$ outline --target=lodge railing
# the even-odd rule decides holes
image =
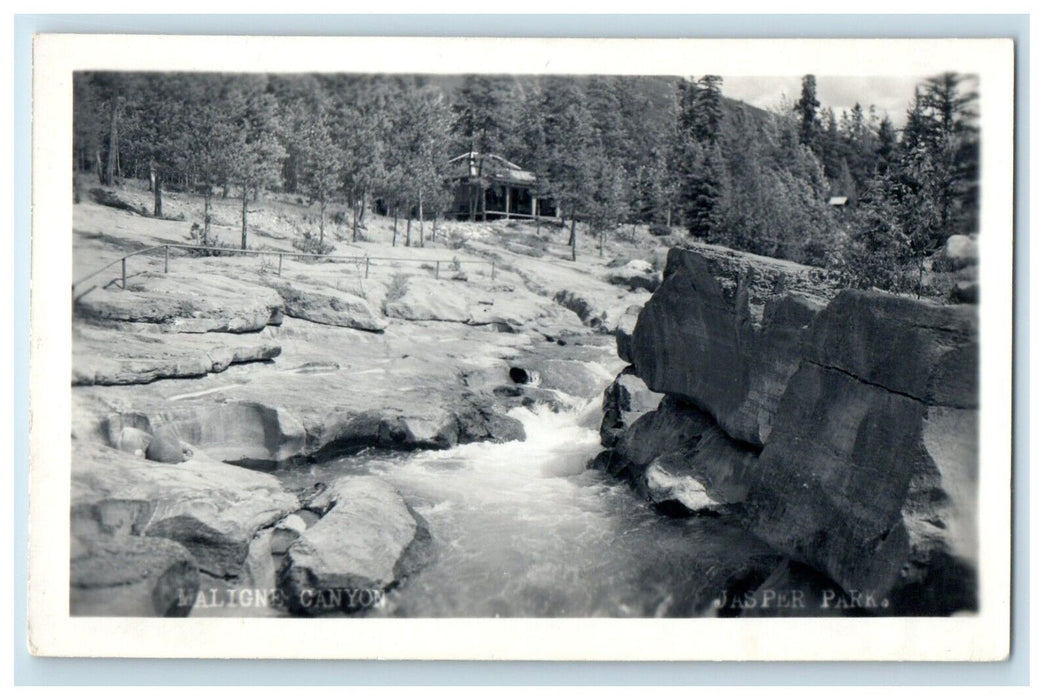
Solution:
[[[430,259],[423,257],[412,258],[385,256],[320,254],[315,253],[245,249],[216,246],[205,246],[185,244],[163,244],[131,252],[106,264],[72,283],[72,294],[76,294],[77,287],[90,280],[119,263],[121,268],[120,279],[122,289],[126,289],[128,273],[127,261],[131,258],[164,250],[164,274],[169,273],[171,249],[198,251],[220,255],[251,255],[277,258],[276,275],[281,276],[284,259],[315,259],[327,262],[355,262],[363,272],[365,279],[369,277],[371,267],[375,265],[394,262],[421,263],[426,264],[434,262],[434,273],[436,278],[440,278],[441,267],[444,262],[450,271],[456,270],[465,265],[485,265],[490,267],[490,278],[495,280],[495,261],[481,260],[462,260],[457,257],[452,260]]]

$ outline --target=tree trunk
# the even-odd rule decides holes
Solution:
[[[80,204],[82,197],[82,191],[80,182],[77,172],[78,168],[74,168],[73,177],[73,185],[74,203]]]
[[[204,234],[206,240],[210,231],[211,216],[210,211],[211,189],[210,185],[209,185],[205,194],[204,219]]]
[[[393,210],[393,228],[395,232],[396,237],[398,226],[398,209],[396,206]],[[389,214],[389,208],[388,211]]]
[[[431,238],[432,242],[436,242],[437,232],[438,213],[436,211],[432,219],[432,233]]]
[[[323,247],[324,243],[325,212],[326,206],[326,200],[323,193],[320,200],[320,225],[319,246],[319,250]]]
[[[632,223],[631,243],[635,244],[636,240],[636,234],[637,222]]]
[[[110,126],[108,140],[108,150],[105,174],[105,178],[102,183],[107,186],[113,186],[115,182],[117,166],[118,150],[118,130],[119,98],[114,95],[111,100]]]
[[[405,219],[406,226],[405,241],[405,247],[411,247],[411,227],[412,223],[411,212],[411,207],[407,205],[407,209]]]
[[[101,152],[96,148],[95,155],[95,170],[100,184],[105,185],[105,171],[102,163]]]
[[[423,201],[423,192],[421,188],[418,193],[418,198],[419,208],[418,212],[420,247],[424,248],[424,224]]]
[[[247,221],[249,189],[247,182],[242,186],[241,209],[242,218],[241,235],[241,250],[247,250],[247,234],[248,232]]]
[[[154,217],[159,218],[163,217],[162,204],[162,179],[158,173],[154,186]]]
[[[576,223],[575,212],[571,216],[570,241],[569,241],[571,248],[571,257],[572,261],[576,261],[577,258],[576,253]]]
[[[358,240],[359,213],[358,204],[356,201],[350,203],[352,211],[352,242],[357,242]]]
[[[666,224],[669,229],[672,223],[672,207],[669,203],[666,213]]]

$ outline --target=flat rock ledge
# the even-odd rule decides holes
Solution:
[[[127,328],[119,335],[92,327],[82,326],[75,329],[72,382],[73,386],[146,384],[161,379],[202,377],[210,373],[221,373],[232,365],[272,360],[281,354],[281,345],[268,340],[249,339],[239,334],[209,334],[207,342],[178,333],[159,333],[153,330]]]
[[[201,571],[219,578],[232,578],[241,574],[251,541],[257,532],[299,508],[299,499],[287,490],[271,475],[214,461],[199,451],[186,461],[171,464],[149,460],[120,450],[74,439],[71,521],[75,532],[87,539],[121,536],[146,536],[177,541],[191,553]]]
[[[88,290],[75,300],[75,311],[84,319],[95,322],[117,321],[159,324],[182,333],[226,332],[231,333],[255,332],[282,321],[283,301],[276,291],[262,285],[234,278],[215,275],[192,275],[174,272],[167,274],[146,272],[127,279],[126,290],[114,285]]]

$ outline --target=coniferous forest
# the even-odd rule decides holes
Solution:
[[[904,124],[894,124],[877,105],[861,105],[839,113],[821,104],[814,75],[801,77],[798,93],[771,112],[723,96],[721,77],[679,78],[604,76],[574,77],[182,74],[90,72],[75,75],[73,161],[76,184],[93,172],[103,187],[130,178],[147,180],[153,195],[153,216],[163,217],[166,191],[195,191],[210,197],[237,197],[242,201],[242,247],[249,246],[248,205],[266,191],[294,192],[319,214],[317,231],[303,245],[312,252],[325,252],[325,209],[338,201],[353,219],[353,231],[380,204],[393,217],[438,219],[449,211],[448,160],[465,152],[495,153],[536,174],[534,195],[555,202],[571,247],[578,235],[605,236],[628,227],[662,235],[679,225],[699,240],[833,270],[843,285],[919,293],[925,263],[954,234],[977,234],[979,141],[976,85],[972,77],[949,73],[933,76],[918,84]]]

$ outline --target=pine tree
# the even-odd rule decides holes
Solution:
[[[314,252],[323,253],[327,251],[324,239],[326,210],[328,204],[339,192],[341,184],[341,170],[340,151],[331,138],[327,116],[321,105],[315,105],[308,117],[300,139],[302,160],[301,185],[303,192],[320,205],[319,234]]]
[[[692,235],[712,241],[721,231],[721,200],[726,178],[725,165],[719,145],[719,138],[723,114],[720,76],[706,75],[698,83],[684,81],[679,88],[679,122],[683,147],[680,164],[682,175],[681,197],[686,226]]]
[[[808,73],[802,80],[801,96],[794,108],[800,115],[800,125],[799,129],[800,141],[805,145],[811,145],[817,130],[817,116],[820,103],[817,98],[816,77]]]
[[[237,143],[230,169],[230,179],[240,188],[241,206],[241,249],[246,250],[248,246],[248,205],[250,192],[278,185],[280,181],[281,163],[285,156],[285,151],[279,140],[279,122],[276,98],[266,90],[267,79],[247,75],[240,86],[243,91],[243,102],[239,113],[233,115],[237,128]]]
[[[577,81],[570,78],[555,77],[543,80],[541,109],[544,116],[544,149],[540,158],[540,170],[548,192],[560,205],[563,215],[570,218],[570,231],[569,242],[572,260],[576,259],[576,231],[578,218],[585,213],[595,191],[594,170],[594,134],[590,114],[587,108],[583,91]]]

